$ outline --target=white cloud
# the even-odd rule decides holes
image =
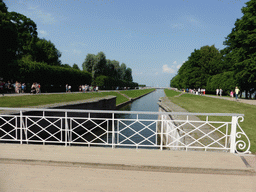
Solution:
[[[176,65],[177,63],[177,61],[175,61],[172,63]]]
[[[138,75],[142,75],[144,73],[142,72],[137,72],[139,73],[134,72],[133,75],[138,76]]]
[[[39,6],[33,7],[32,6],[28,7],[29,10],[33,10],[32,11],[28,13],[28,16],[32,17],[30,16],[32,16],[40,20],[42,23],[47,24],[52,24],[56,22],[56,21],[53,15],[49,13],[43,12],[43,11],[39,9]]]
[[[177,66],[177,69],[179,69],[182,65],[181,64]]]
[[[187,17],[187,21],[192,24],[195,24],[196,25],[200,23],[199,21],[192,16],[188,16],[190,17]]]
[[[87,44],[79,42],[75,43],[71,43],[72,47],[73,46],[79,45],[82,46],[88,45]]]
[[[80,55],[81,53],[81,51],[79,50],[74,49],[73,52],[73,54]]]
[[[47,36],[49,34],[47,32],[43,30],[39,30],[39,34],[43,36]]]
[[[168,67],[168,65],[163,65],[162,68],[164,73],[175,73],[175,69],[174,71],[173,69]]]
[[[158,72],[156,72],[155,75],[158,75]]]
[[[174,29],[183,29],[184,28],[184,24],[180,23],[174,23],[176,24],[172,24],[171,27]]]

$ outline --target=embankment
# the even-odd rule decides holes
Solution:
[[[124,97],[126,97],[130,100],[117,105],[116,108],[117,109],[119,109],[132,102],[138,99],[151,93],[156,90],[154,89],[151,90],[149,91],[150,92],[144,93],[136,97],[128,97],[131,95],[128,96],[124,93],[126,92],[118,92],[121,94],[126,96]],[[136,91],[141,91],[139,90],[138,90]],[[137,93],[138,95],[138,92]]]

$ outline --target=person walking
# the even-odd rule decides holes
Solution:
[[[1,93],[3,97],[4,95],[4,82],[0,81],[0,95]]]
[[[66,94],[68,91],[68,84],[66,84]]]
[[[232,89],[230,93],[230,98],[233,99],[234,93]]]
[[[217,97],[219,93],[219,89],[216,89],[216,95]]]
[[[237,102],[238,100],[238,96],[240,89],[239,91],[238,87],[235,88],[235,94]]]

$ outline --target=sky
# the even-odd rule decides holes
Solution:
[[[179,68],[188,58],[194,50],[206,45],[213,45],[220,50],[224,48],[223,42],[234,27],[235,21],[243,16],[241,9],[248,0],[4,0],[9,12],[14,11],[22,14],[33,20],[37,25],[38,36],[51,41],[62,54],[60,58],[62,64],[68,64],[72,66],[75,62],[82,70],[82,64],[85,59],[87,54],[96,54],[101,51],[105,53],[106,59],[115,60],[125,64],[132,69],[133,81],[138,83],[156,87],[169,87],[170,81],[177,73]]]

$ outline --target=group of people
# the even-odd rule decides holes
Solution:
[[[90,86],[86,84],[84,85],[80,85],[79,88],[79,92],[84,92],[82,93],[90,92],[94,92],[92,91],[98,92],[99,88],[98,86],[91,86],[93,85]]]
[[[26,89],[26,85],[27,84],[23,83],[17,81],[14,83],[9,82],[11,81],[3,82],[5,81],[0,81],[0,95],[1,93],[4,97],[4,93],[25,93]]]
[[[237,86],[234,91],[232,90],[231,90],[230,94],[231,100],[235,95],[236,100],[238,100],[238,96],[240,91]]]
[[[0,94],[2,94],[4,96],[5,93],[18,93],[16,94],[25,93],[27,91],[27,87],[26,83],[22,83],[17,81],[14,83],[9,82],[11,81],[3,82],[5,81],[0,81]],[[41,87],[40,83],[35,83],[37,82],[33,83],[31,87],[31,92],[29,93],[35,93],[33,94],[40,93],[41,93]]]
[[[219,96],[217,95],[222,96],[223,90],[221,89],[216,89],[216,96]]]
[[[241,91],[237,88],[239,87],[235,87],[235,88],[234,92],[232,89],[230,92],[230,98],[232,99],[233,97],[237,98],[235,99],[238,100],[238,96],[240,92]],[[219,96],[217,95],[222,96],[223,90],[221,89],[216,89],[216,96]]]
[[[34,82],[31,87],[31,94],[37,94],[41,93],[41,87],[40,83]]]
[[[189,93],[199,95],[203,95],[201,94],[205,95],[205,89],[199,89],[201,88],[195,89],[188,89],[187,87],[186,92]],[[184,91],[185,93],[185,90]]]

